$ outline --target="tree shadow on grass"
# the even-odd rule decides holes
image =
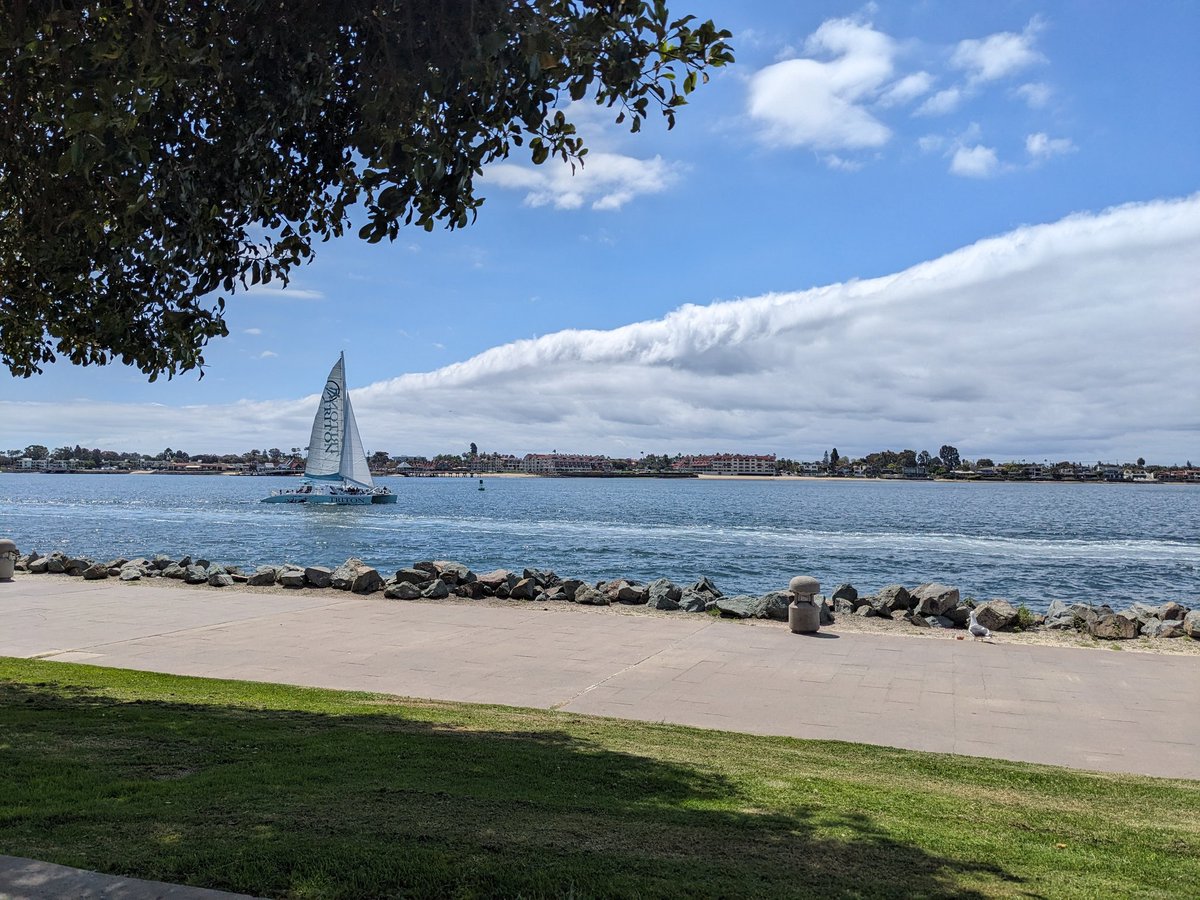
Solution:
[[[0,770],[6,771],[6,797],[0,797],[0,851],[127,875],[275,896],[665,896],[982,897],[972,884],[1015,886],[1021,880],[996,865],[934,855],[855,810],[832,811],[798,804],[764,804],[736,782],[688,755],[686,745],[666,759],[609,749],[600,735],[614,725],[569,716],[570,731],[521,726],[521,710],[460,711],[441,704],[374,704],[343,714],[141,700],[124,702],[78,686],[1,683],[0,688]],[[544,713],[524,716],[544,725]]]

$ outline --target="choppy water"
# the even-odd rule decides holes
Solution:
[[[621,576],[645,580],[662,576],[685,582],[707,574],[726,592],[756,592],[783,586],[795,573],[813,574],[827,587],[847,580],[863,590],[937,580],[958,586],[965,596],[1010,598],[1041,610],[1051,599],[1200,603],[1200,488],[1188,485],[962,484],[932,482],[486,479],[487,491],[468,479],[385,479],[400,498],[396,506],[322,508],[257,503],[271,489],[296,483],[284,478],[0,474],[0,536],[10,536],[23,552],[58,550],[97,557],[187,553],[242,565],[288,561],[332,565],[357,555],[385,571],[423,559],[457,559],[477,570],[533,566],[591,580]]]

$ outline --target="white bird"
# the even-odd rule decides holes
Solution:
[[[969,615],[969,630],[974,640],[990,638],[991,634],[990,630],[977,622],[975,610],[972,610]]]

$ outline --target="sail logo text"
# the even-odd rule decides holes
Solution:
[[[340,443],[340,417],[339,412],[340,386],[332,380],[326,383],[322,398],[323,438],[326,452],[336,451]]]

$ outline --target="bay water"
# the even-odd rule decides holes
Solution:
[[[758,593],[783,586],[795,574],[813,574],[827,591],[846,581],[865,593],[892,583],[942,581],[979,600],[999,596],[1041,611],[1054,599],[1111,603],[1176,601],[1200,607],[1200,487],[1192,485],[913,482],[853,480],[708,480],[493,478],[484,479],[446,478],[380,478],[400,497],[396,506],[330,507],[258,503],[271,489],[296,485],[295,479],[268,477],[0,474],[0,537],[12,537],[22,552],[56,550],[98,558],[188,554],[241,566],[286,562],[333,567],[354,555],[384,572],[427,559],[455,559],[476,570],[539,568],[590,581],[626,577],[645,581],[664,576],[682,584],[709,575],[725,593]]]

